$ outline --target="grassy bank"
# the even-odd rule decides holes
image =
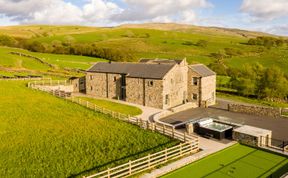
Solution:
[[[106,115],[94,112],[76,104],[57,98],[45,93],[26,88],[24,82],[8,81],[0,81],[0,166],[0,177],[65,177],[81,175],[83,172],[92,170],[92,172],[117,165],[161,149],[179,143],[159,134],[143,130],[138,127],[117,120]]]
[[[97,99],[84,97],[77,97],[80,98],[82,100],[88,101],[95,104],[100,107],[116,112],[117,112],[128,115],[133,116],[140,115],[142,112],[142,110],[136,107],[127,105],[114,102],[106,100]]]

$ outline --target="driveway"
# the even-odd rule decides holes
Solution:
[[[221,107],[219,107],[215,106],[217,107],[203,108],[199,108],[191,109],[181,112],[175,114],[162,119],[160,120],[167,123],[173,124],[190,120],[196,120],[205,117],[217,117],[222,116],[222,118],[220,118],[226,121],[249,125],[266,129],[272,130],[272,137],[276,139],[284,140],[288,140],[288,118],[280,118],[274,119],[276,118],[257,116],[239,113],[230,112],[226,110]]]

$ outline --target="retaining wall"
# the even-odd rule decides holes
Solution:
[[[264,107],[260,106],[243,105],[239,104],[228,104],[228,110],[232,112],[244,113],[254,115],[263,116],[267,116],[275,118],[281,117],[281,108]]]

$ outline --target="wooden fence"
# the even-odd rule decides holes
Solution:
[[[129,161],[129,162],[113,168],[105,170],[105,171],[85,177],[86,178],[95,178],[93,177],[109,178],[128,177],[139,173],[156,167],[157,166],[162,165],[170,161],[198,152],[198,140],[192,140],[194,141],[189,141],[170,148],[166,148],[166,149],[135,160],[133,161]]]
[[[71,92],[70,94],[66,92],[62,91],[55,91],[48,87],[45,87],[45,85],[51,86],[58,85],[65,85],[70,83],[66,81],[36,81],[28,83],[28,87],[50,93],[58,97],[64,98],[70,101],[78,104],[100,113],[107,114],[113,117],[130,123],[138,126],[142,128],[157,132],[181,141],[183,142],[178,145],[141,158],[118,166],[98,173],[93,175],[87,176],[87,178],[98,177],[108,178],[115,177],[126,177],[137,174],[143,171],[151,169],[157,166],[162,165],[172,160],[197,152],[199,149],[199,142],[198,137],[193,135],[189,135],[183,132],[176,131],[174,127],[160,123],[151,122],[147,120],[143,120],[140,118],[112,111],[85,100],[75,97],[71,97]]]

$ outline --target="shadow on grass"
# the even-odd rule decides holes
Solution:
[[[87,170],[80,172],[76,174],[73,174],[67,177],[72,178],[82,176],[82,175],[91,173],[92,174],[97,171],[103,171],[107,169],[109,165],[114,166],[112,167],[128,162],[128,160],[132,160],[133,158],[135,159],[146,156],[147,153],[153,153],[153,150],[155,150],[154,152],[159,148],[163,147],[164,148],[170,146],[176,145],[178,142],[174,140],[171,140],[171,141],[164,143],[152,148],[144,150],[140,152],[130,155],[125,156],[121,158],[108,162],[105,163],[101,165],[96,166]]]

